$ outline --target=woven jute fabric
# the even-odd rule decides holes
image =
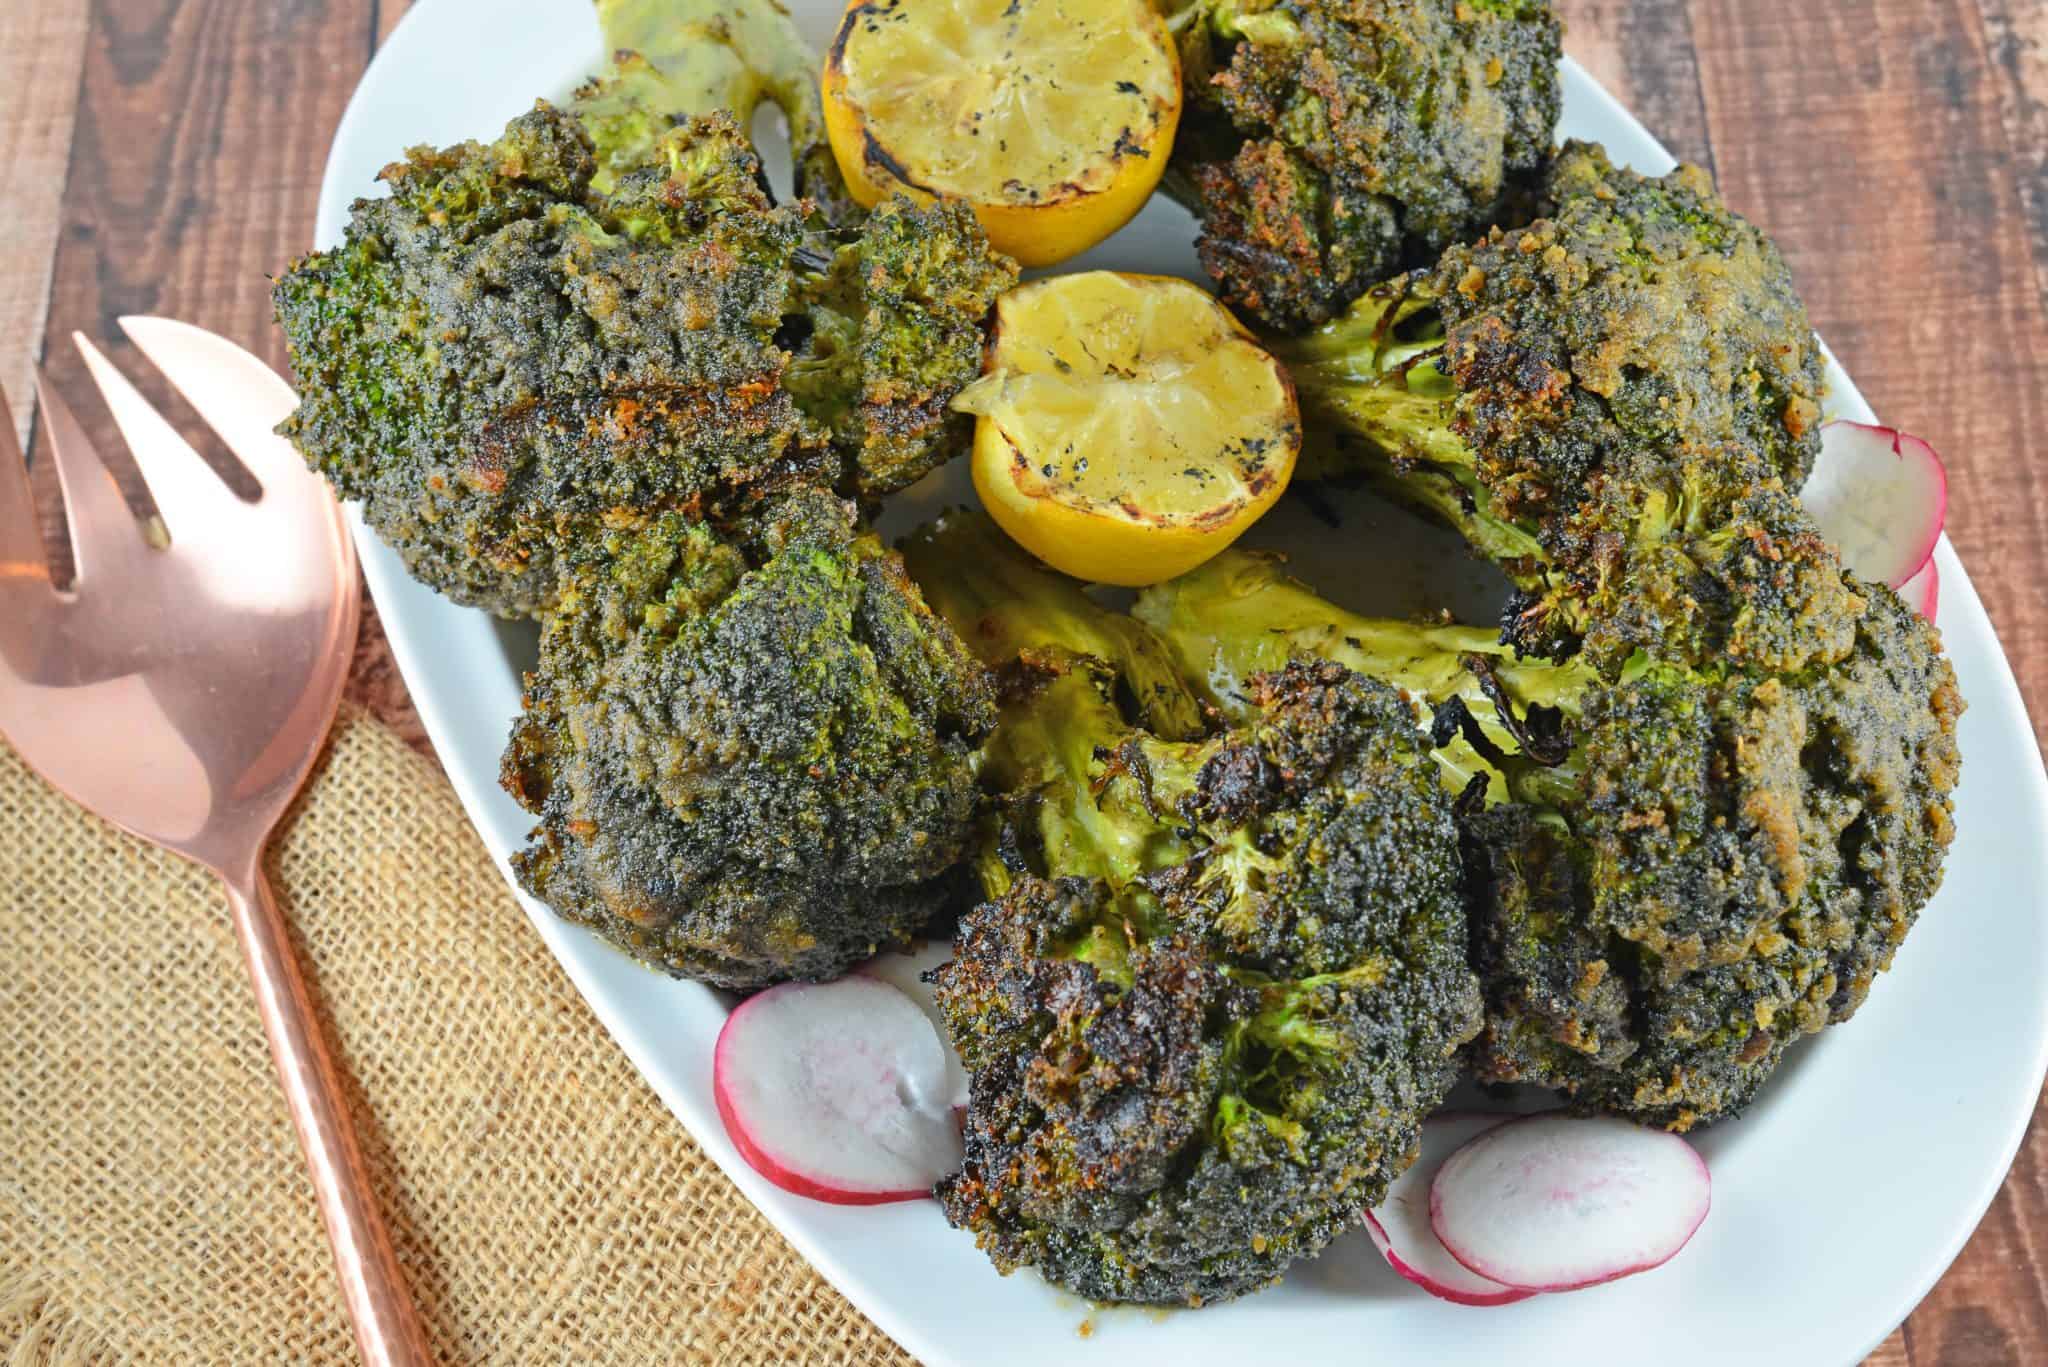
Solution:
[[[824,1364],[909,1361],[791,1250],[699,1150],[608,1039],[510,898],[442,775],[373,719],[345,713],[328,754],[273,845],[270,869],[352,1092],[359,1127],[405,1270],[441,1356],[449,1362]],[[0,744],[0,1361],[21,1364],[92,1362],[311,1363],[352,1361],[353,1351],[309,1184],[273,1075],[232,930],[211,878],[78,812]]]

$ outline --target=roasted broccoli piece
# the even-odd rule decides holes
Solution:
[[[770,101],[782,111],[789,130],[796,195],[812,200],[835,223],[856,223],[860,212],[848,193],[825,133],[815,57],[777,0],[593,0],[612,62],[576,93],[573,105],[593,137],[600,165],[592,181],[598,191],[608,191],[617,176],[647,162],[662,133],[673,124],[716,111],[728,112],[742,130],[751,130],[759,106]]]
[[[1257,715],[1255,679],[1284,659],[1316,656],[1392,683],[1433,708],[1433,738],[1452,785],[1464,790],[1475,963],[1487,987],[1488,1023],[1471,1063],[1483,1080],[1533,1082],[1565,1091],[1578,1103],[1679,1129],[1739,1112],[1795,1040],[1852,1015],[1941,881],[1959,761],[1954,727],[1963,705],[1936,633],[1888,589],[1842,576],[1849,649],[1837,660],[1781,672],[1745,670],[1735,662],[1675,663],[1637,654],[1612,678],[1585,661],[1520,661],[1488,631],[1363,620],[1318,599],[1268,559],[1233,550],[1184,578],[1142,594],[1134,613],[1159,630],[1226,716]]]
[[[494,144],[417,151],[385,171],[390,197],[358,201],[343,245],[305,259],[277,282],[275,294],[303,401],[282,429],[401,555],[414,575],[458,600],[509,616],[540,615],[553,601],[564,551],[602,526],[677,511],[743,529],[764,496],[803,484],[870,499],[903,487],[952,453],[963,429],[946,402],[980,367],[983,316],[1016,269],[990,251],[971,213],[958,205],[884,204],[857,229],[829,228],[804,201],[777,208],[765,194],[753,150],[729,116],[713,115],[661,131],[646,164],[595,191],[598,163],[582,120],[544,104],[515,120]]]
[[[941,1008],[972,1077],[965,1167],[937,1189],[944,1208],[1005,1270],[1034,1265],[1051,1281],[1093,1299],[1198,1305],[1255,1290],[1357,1223],[1413,1157],[1419,1125],[1454,1081],[1458,1051],[1480,1026],[1478,986],[1466,963],[1458,831],[1410,706],[1391,689],[1326,662],[1301,662],[1256,681],[1250,721],[1209,739],[1163,740],[1134,724],[1148,694],[1123,673],[1160,657],[1155,639],[999,540],[985,519],[957,518],[914,541],[907,558],[959,630],[1002,669],[1007,704],[984,756],[983,781],[1007,793],[1010,824],[988,901],[965,917],[954,961],[935,974]]]
[[[1200,1305],[1261,1287],[1356,1224],[1412,1159],[1421,1122],[1454,1082],[1458,1050],[1480,1025],[1478,988],[1467,965],[1456,826],[1406,705],[1391,691],[1328,663],[1302,663],[1259,681],[1260,720],[1202,745],[1124,735],[1095,780],[1138,792],[1113,810],[1129,845],[1176,861],[1130,882],[1019,872],[1004,895],[967,914],[953,962],[936,973],[940,1004],[972,1075],[965,1166],[938,1188],[943,1207],[1005,1270],[1030,1264],[1053,1282],[1093,1299]],[[1049,726],[1083,717],[1047,708]]]
[[[1022,657],[1043,661],[1064,656],[1086,656],[1112,672],[1120,703],[1138,725],[1167,740],[1195,739],[1211,729],[1202,701],[1183,679],[1175,656],[1163,638],[1125,613],[1109,610],[1089,596],[1080,583],[1049,568],[1021,548],[985,514],[955,510],[905,537],[901,550],[912,577],[919,582],[934,610],[946,618],[980,659],[991,667],[1003,667]]]
[[[1823,357],[1782,258],[1764,235],[1726,209],[1696,167],[1653,180],[1612,166],[1599,148],[1574,143],[1561,154],[1546,183],[1555,213],[1531,226],[1448,251],[1437,266],[1381,286],[1318,332],[1277,345],[1297,383],[1311,437],[1308,471],[1363,473],[1399,498],[1446,520],[1504,569],[1521,591],[1503,621],[1510,640],[1539,655],[1583,649],[1610,672],[1641,647],[1663,658],[1793,670],[1839,658],[1851,648],[1852,589],[1796,497],[1818,452]]]
[[[1164,741],[1198,740],[1211,729],[1203,704],[1181,678],[1169,647],[1148,628],[1091,600],[1077,582],[1053,571],[1019,548],[984,514],[955,511],[911,534],[901,546],[905,563],[933,608],[996,675],[1001,703],[998,724],[978,755],[980,784],[991,800],[976,863],[987,896],[1000,896],[1027,865],[1060,876],[1103,876],[1120,883],[1185,856],[1185,850],[1137,784],[1098,786],[1092,780],[1096,748],[1145,735]]]
[[[972,752],[996,719],[989,675],[928,608],[897,557],[857,528],[850,508],[815,490],[791,496],[764,517],[758,544],[736,546],[680,512],[664,513],[645,527],[607,530],[570,550],[565,579],[504,762],[504,786],[541,820],[531,846],[513,860],[521,885],[569,920],[594,928],[634,956],[673,974],[741,991],[786,978],[825,978],[907,937],[947,903],[949,871],[970,851],[979,803]]]
[[[1186,103],[1168,185],[1203,221],[1198,253],[1229,303],[1276,331],[1292,331],[1325,322],[1377,282],[1499,222],[1522,218],[1551,147],[1560,107],[1560,26],[1545,0],[1180,0],[1167,9],[1181,52]]]

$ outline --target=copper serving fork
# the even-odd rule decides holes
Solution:
[[[62,490],[78,574],[69,591],[55,589],[35,517],[25,465],[0,396],[0,734],[57,788],[116,825],[207,867],[221,876],[290,1111],[308,1162],[362,1356],[371,1364],[425,1364],[431,1357],[373,1197],[334,1061],[320,1033],[260,857],[271,830],[315,762],[336,710],[359,620],[358,570],[340,513],[326,487],[272,429],[296,404],[291,389],[261,361],[221,338],[173,320],[136,317],[120,325],[261,484],[262,499],[246,503],[231,490],[142,395],[84,336],[73,336],[161,511],[161,521],[140,524],[62,397],[39,380],[48,444]]]

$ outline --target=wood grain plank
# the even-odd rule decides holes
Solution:
[[[2048,300],[2048,4],[2040,0],[1980,0],[1992,63],[1992,72],[2010,150],[2012,169],[2026,208],[2033,246],[2037,290]]]
[[[1565,48],[1680,158],[1713,167],[1713,156],[1689,11],[1676,0],[1556,0],[1555,8],[1567,25]]]
[[[1882,414],[1932,439],[1948,456],[1952,474],[1951,536],[1971,567],[2040,727],[2048,718],[2048,597],[2041,572],[2048,535],[2048,492],[2034,474],[2033,445],[2048,411],[2048,332],[2023,170],[2041,151],[2012,141],[2027,130],[2002,109],[1994,84],[2002,38],[1971,0],[1844,0],[1824,6],[1785,5],[1777,0],[1697,0],[1691,6],[1712,143],[1727,196],[1774,232],[1792,262],[1820,327]],[[2048,1127],[2036,1126],[1994,1206],[1954,1267],[1883,1351],[1916,1367],[1982,1367],[2038,1361],[2048,1334],[2048,1276],[2040,1243],[2048,1227]],[[2008,10],[2038,27],[2041,8],[2031,2]]]
[[[381,46],[411,6],[411,0],[370,0],[369,8],[373,47]]]
[[[365,60],[365,26],[355,3],[268,4],[255,0],[201,0],[191,3],[96,2],[76,125],[75,175],[64,199],[65,238],[58,252],[52,316],[125,350],[113,322],[123,312],[167,312],[222,332],[281,365],[283,344],[271,322],[268,275],[308,247],[321,166],[339,112]]]
[[[26,444],[33,413],[32,368],[40,355],[88,27],[86,12],[76,5],[29,3],[0,7],[0,91],[8,92],[0,104],[0,166],[6,167],[6,207],[0,214],[0,385],[11,399],[18,439]]]

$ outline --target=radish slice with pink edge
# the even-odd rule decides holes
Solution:
[[[1467,1268],[1495,1282],[1529,1291],[1560,1292],[1604,1283],[1661,1266],[1688,1243],[1711,1208],[1707,1165],[1682,1137],[1612,1118],[1578,1118],[1554,1112],[1515,1120],[1487,1131],[1452,1154],[1439,1168],[1430,1187],[1430,1223],[1447,1251]]]
[[[1498,1114],[1447,1112],[1430,1117],[1423,1126],[1419,1158],[1390,1185],[1383,1203],[1367,1214],[1367,1233],[1375,1246],[1395,1273],[1441,1299],[1460,1305],[1479,1307],[1503,1306],[1530,1298],[1535,1292],[1506,1286],[1476,1274],[1449,1255],[1430,1225],[1429,1184],[1442,1160],[1470,1140],[1512,1118]]]
[[[1937,562],[1931,558],[1923,569],[1898,590],[1902,598],[1930,623],[1937,621],[1940,592],[1940,577]]]
[[[1927,566],[1944,524],[1947,505],[1947,477],[1941,458],[1927,442],[1898,430],[1836,420],[1823,426],[1821,455],[1802,493],[1802,500],[1825,536],[1837,544],[1844,562],[1860,577],[1899,589]]]
[[[903,992],[873,978],[855,975],[827,984],[784,984],[741,1002],[728,1019],[713,1051],[714,1097],[728,1134],[747,1162],[776,1185],[793,1193],[836,1204],[876,1204],[926,1197],[933,1183],[960,1167],[963,1152],[960,1128],[946,1088],[946,1051],[924,1011]]]
[[[917,1003],[931,1021],[946,1051],[947,1065],[946,1092],[955,1108],[965,1109],[969,1099],[969,1078],[951,1042],[948,1027],[937,1005],[935,988],[923,980],[923,975],[949,962],[954,955],[951,941],[930,941],[914,951],[883,953],[859,966],[855,972],[893,986]]]

